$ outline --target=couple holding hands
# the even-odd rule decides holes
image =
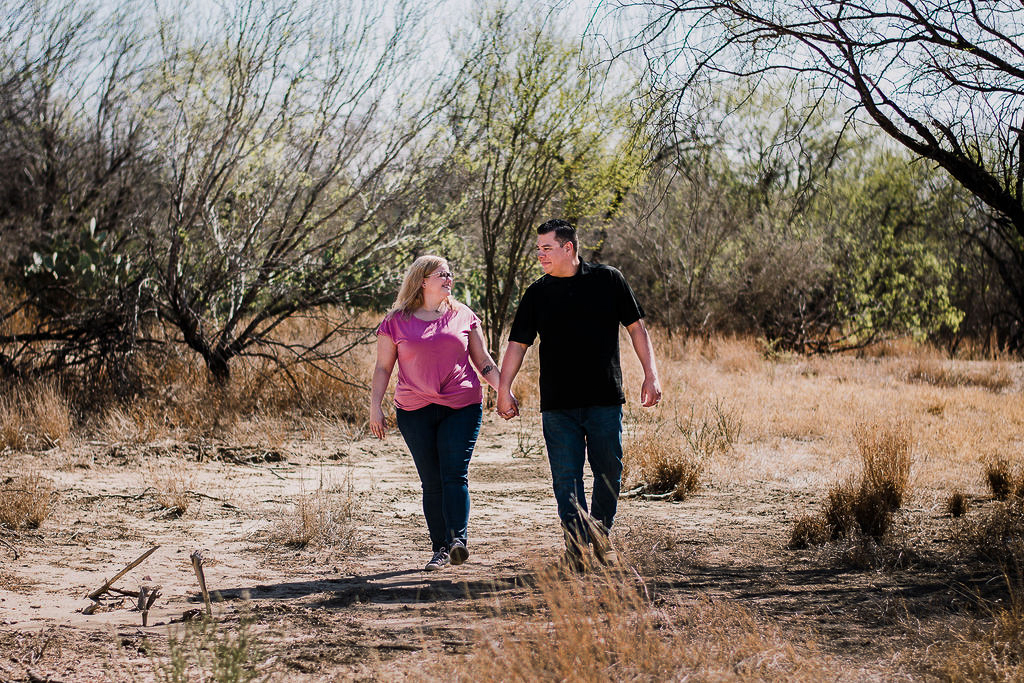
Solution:
[[[384,438],[386,426],[381,404],[396,362],[399,374],[394,397],[397,425],[413,457],[422,484],[423,506],[433,552],[426,571],[461,564],[468,559],[467,532],[470,504],[467,471],[482,420],[482,388],[476,371],[497,393],[497,413],[506,420],[519,415],[519,406],[510,389],[529,347],[539,335],[540,390],[542,425],[557,507],[566,542],[565,562],[570,569],[581,571],[591,543],[598,562],[613,562],[608,536],[616,512],[622,473],[622,392],[618,325],[625,326],[645,374],[641,392],[642,406],[654,406],[662,396],[651,342],[642,320],[644,312],[620,272],[612,267],[580,261],[577,234],[572,224],[558,218],[538,226],[537,257],[545,274],[526,289],[515,314],[500,371],[487,348],[477,315],[451,297],[453,277],[447,262],[439,256],[419,256],[408,270],[394,304],[377,330],[377,358],[372,381],[369,428],[376,437]],[[595,482],[588,511],[583,472],[588,459]]]

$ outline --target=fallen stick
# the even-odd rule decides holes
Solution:
[[[104,593],[108,591],[112,584],[132,569],[140,564],[158,549],[161,546],[154,546],[129,564],[112,578],[108,580],[99,588],[90,593],[87,597],[94,600]]]
[[[209,595],[207,588],[202,564],[203,560],[200,552],[196,550],[190,556],[200,587],[205,605],[206,611],[208,616],[212,616],[212,610]]]
[[[17,549],[12,545],[3,539],[0,539],[0,543],[1,543],[12,551],[14,555],[13,560],[19,560],[20,555]]]

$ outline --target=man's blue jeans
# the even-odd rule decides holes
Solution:
[[[468,485],[468,467],[479,432],[482,416],[482,405],[477,403],[457,410],[437,404],[431,404],[423,408],[410,411],[396,409],[397,425],[413,457],[422,486],[423,508],[434,553],[449,546],[452,539],[466,543],[470,501]]]
[[[588,530],[591,522],[599,522],[605,532],[612,527],[617,507],[622,471],[622,406],[616,405],[569,409],[547,410],[542,413],[543,429],[559,515],[568,540],[572,539],[585,546],[591,540]],[[585,457],[589,462],[594,479],[594,489],[589,514],[591,521],[586,520],[587,510],[586,493],[584,489],[583,470]]]

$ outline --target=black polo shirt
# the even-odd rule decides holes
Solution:
[[[531,346],[536,336],[540,337],[539,351],[541,410],[624,404],[619,353],[619,323],[627,327],[645,315],[621,272],[610,266],[582,262],[576,274],[570,277],[556,277],[546,274],[530,285],[524,293],[513,321],[509,340]]]

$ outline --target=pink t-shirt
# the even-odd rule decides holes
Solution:
[[[403,410],[416,410],[433,403],[455,408],[462,408],[482,401],[482,388],[476,372],[471,366],[468,350],[470,331],[479,325],[479,319],[468,306],[458,305],[456,309],[447,311],[434,321],[424,321],[411,314],[407,319],[401,312],[387,316],[378,327],[377,334],[389,336],[397,347],[398,377],[394,400],[395,406]]]

